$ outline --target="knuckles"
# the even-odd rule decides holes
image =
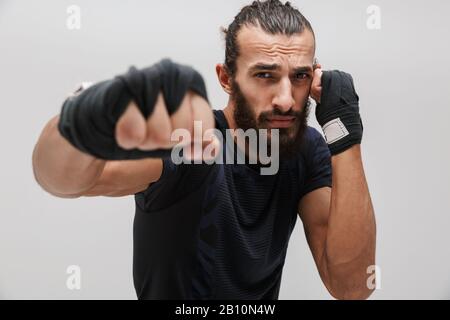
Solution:
[[[179,110],[171,115],[168,114],[164,99],[160,99],[155,106],[154,112],[146,120],[133,101],[126,110],[117,123],[116,128],[116,141],[122,148],[131,149],[136,147],[143,150],[147,150],[172,147],[179,141],[171,141],[171,136],[174,129],[174,116]],[[186,116],[178,117],[177,122],[177,128],[181,128],[187,130],[193,137],[194,121],[202,121],[203,130],[208,129],[214,122],[212,111],[205,99],[189,90],[186,94],[186,98],[181,107],[188,109],[183,112],[190,112],[190,117]],[[159,112],[155,111],[159,108]]]

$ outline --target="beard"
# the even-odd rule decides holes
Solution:
[[[311,103],[309,99],[307,99],[301,111],[294,111],[292,108],[286,112],[283,112],[276,108],[271,111],[261,113],[257,118],[254,111],[254,110],[245,97],[236,81],[232,79],[232,92],[231,96],[235,103],[234,113],[233,116],[238,128],[245,130],[252,129],[258,130],[261,129],[267,129],[268,135],[268,150],[271,150],[270,146],[271,142],[271,128],[269,128],[269,118],[272,116],[290,116],[295,117],[294,123],[289,128],[277,128],[279,131],[279,148],[280,158],[292,158],[297,154],[307,127],[307,121],[309,113],[309,108]]]

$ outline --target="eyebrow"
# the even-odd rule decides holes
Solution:
[[[249,73],[252,73],[258,71],[273,71],[280,70],[281,66],[277,64],[256,63],[249,68]],[[309,66],[298,66],[293,69],[293,73],[312,73],[313,69]]]

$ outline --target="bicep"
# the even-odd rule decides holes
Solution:
[[[93,187],[81,195],[84,196],[101,196],[118,197],[136,194],[137,193],[146,189],[150,183],[157,181],[161,177],[163,165],[162,159],[156,158],[146,158],[148,159],[132,160],[108,161],[101,175]]]

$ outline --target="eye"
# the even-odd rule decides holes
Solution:
[[[301,80],[309,78],[309,74],[305,73],[297,73],[295,77],[297,80]]]
[[[271,73],[265,72],[260,72],[262,73],[257,73],[255,76],[258,78],[267,79],[271,79],[272,77]]]

